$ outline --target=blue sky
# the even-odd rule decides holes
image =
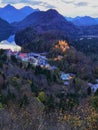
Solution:
[[[7,4],[11,4],[15,6],[16,8],[20,8],[24,6],[25,5],[29,5],[33,7],[34,8],[39,8],[41,10],[46,10],[50,8],[53,8],[57,10],[62,14],[65,16],[69,16],[73,17],[78,16],[90,15],[88,16],[98,17],[98,0],[0,0],[0,6],[3,6]]]

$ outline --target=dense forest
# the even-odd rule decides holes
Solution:
[[[20,60],[15,58],[16,57],[12,55],[10,58],[6,55],[6,51],[0,50],[0,118],[0,128],[3,129],[11,130],[15,129],[18,130],[22,129],[26,130],[30,129],[39,130],[51,129],[54,130],[58,129],[79,130],[77,129],[84,130],[93,130],[91,129],[98,130],[98,115],[97,110],[98,104],[97,106],[98,98],[98,89],[94,92],[92,91],[90,86],[89,86],[88,82],[95,83],[98,76],[98,66],[95,66],[91,59],[81,52],[76,50],[76,49],[68,44],[67,41],[59,41],[52,46],[47,56],[49,60],[50,64],[55,65],[59,67],[54,70],[48,70],[39,66],[34,66],[29,63],[25,63]],[[60,72],[61,70],[67,73],[68,72],[73,73],[75,76],[70,80],[68,85],[64,85],[64,84],[60,77]]]
[[[98,38],[85,38],[81,40],[74,41],[71,43],[76,49],[77,47],[77,51],[78,50],[86,54],[86,55],[91,57],[93,61],[98,61],[98,50],[97,52],[98,44]]]

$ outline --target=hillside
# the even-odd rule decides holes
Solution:
[[[28,28],[24,30],[17,33],[16,32],[15,39],[16,44],[17,44],[23,47],[25,51],[27,51],[32,52],[30,51],[37,52],[46,52],[50,50],[51,46],[59,40],[66,40],[67,38],[66,34],[64,32],[56,30],[48,31],[45,32],[40,34],[41,33],[39,33],[32,28]]]
[[[98,36],[98,25],[91,25],[93,26],[89,26],[81,27],[81,28],[83,31],[83,35],[87,35]]]
[[[0,50],[0,118],[0,129],[15,130],[32,130],[32,128],[35,130],[62,130],[62,128],[70,130],[78,130],[78,129],[82,130],[86,128],[93,129],[98,127],[97,121],[98,117],[97,107],[98,95],[97,91],[94,93],[89,86],[88,82],[92,81],[92,75],[95,79],[95,73],[93,64],[84,54],[79,52],[75,49],[68,45],[67,41],[58,41],[51,49],[49,55],[54,56],[53,54],[60,55],[63,57],[57,60],[50,59],[51,64],[53,64],[59,67],[54,69],[49,69],[39,66],[35,66],[29,62],[25,62],[15,57],[14,52],[10,57],[6,51]],[[67,83],[69,84],[64,84],[66,81],[61,80],[61,70],[65,72],[69,71],[70,73],[74,72],[73,77],[70,77]],[[96,76],[98,76],[97,67],[96,65]]]
[[[4,20],[0,18],[0,41],[7,39],[12,33],[13,28],[12,27],[9,23]]]

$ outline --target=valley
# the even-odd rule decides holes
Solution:
[[[83,17],[69,18],[62,16],[57,10],[53,9],[49,9],[45,11],[41,11],[38,9],[34,9],[28,6],[18,9],[13,6],[8,4],[0,9],[0,130],[98,130],[98,24],[95,19],[87,16]],[[2,9],[4,12],[2,15]]]

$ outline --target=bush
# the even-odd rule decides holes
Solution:
[[[17,83],[18,78],[17,77],[13,77],[12,80],[13,85],[16,86],[18,85],[18,81]]]
[[[39,92],[38,87],[32,80],[31,89],[31,91],[35,93],[35,96],[39,95],[38,94],[38,90]]]
[[[97,89],[94,95],[97,96],[98,96],[98,89]]]
[[[73,109],[73,108],[79,104],[78,98],[76,94],[70,94],[72,93],[65,95],[62,99],[62,96],[60,99],[59,108],[65,111],[65,110],[69,110],[68,111]]]
[[[0,109],[1,111],[4,107],[4,106],[0,101]]]
[[[3,63],[0,59],[0,68],[3,68]]]
[[[91,87],[88,87],[87,90],[87,94],[90,95],[91,95]]]
[[[17,63],[17,60],[15,56],[13,55],[11,55],[11,60],[13,63]]]
[[[29,104],[28,98],[25,94],[23,97],[24,98],[21,98],[19,102],[20,102],[19,105],[20,107],[25,106]]]
[[[4,54],[5,52],[5,50],[1,49],[0,50],[0,56]]]
[[[45,103],[45,107],[46,111],[49,110],[47,111],[52,110],[57,107],[55,107],[55,102],[53,96],[52,95],[48,95],[47,98],[46,102]]]
[[[45,103],[47,99],[47,94],[46,96],[45,92],[41,91],[40,93],[39,91],[38,98],[41,102]]]
[[[98,110],[98,96],[93,96],[92,98],[91,96],[90,102],[93,107],[97,110]]]
[[[7,103],[7,98],[5,96],[1,95],[0,96],[0,102],[2,106],[6,105]]]

